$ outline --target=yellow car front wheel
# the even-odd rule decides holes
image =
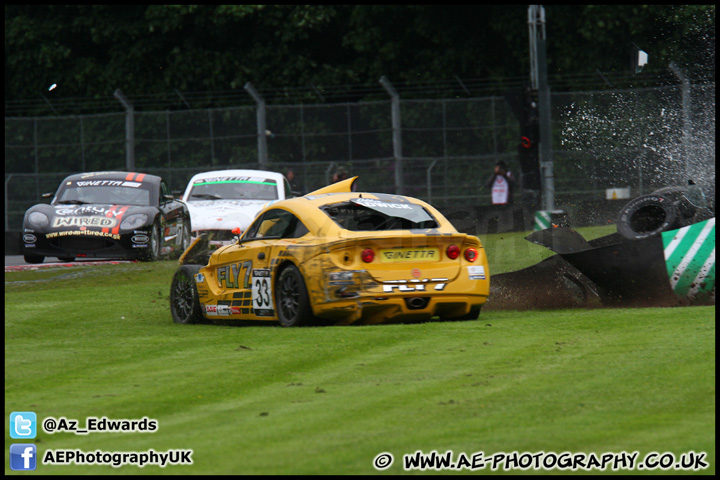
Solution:
[[[177,270],[172,279],[170,296],[171,314],[174,322],[183,324],[202,323],[204,320],[198,298],[198,293],[195,281],[195,275],[200,271],[201,265],[183,265]]]

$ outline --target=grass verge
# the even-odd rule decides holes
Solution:
[[[161,262],[52,269],[5,273],[5,416],[7,433],[11,411],[35,411],[39,421],[47,417],[78,419],[82,426],[90,416],[117,419],[156,418],[159,429],[153,433],[39,434],[35,441],[40,457],[53,448],[93,451],[193,450],[192,466],[37,466],[37,474],[374,474],[373,460],[380,452],[391,452],[396,462],[382,473],[403,474],[402,455],[417,452],[492,453],[503,452],[640,452],[640,459],[650,452],[705,452],[710,467],[697,473],[715,472],[715,307],[486,312],[476,321],[394,325],[285,329],[273,326],[173,325],[168,308],[169,281],[176,264]],[[6,447],[17,441],[6,435]],[[6,448],[6,474],[11,472]]]

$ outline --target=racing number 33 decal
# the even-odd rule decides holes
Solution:
[[[270,270],[268,269],[252,269],[252,300],[255,316],[273,316],[273,303],[272,288]]]

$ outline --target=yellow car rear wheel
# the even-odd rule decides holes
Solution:
[[[465,315],[458,317],[451,317],[446,318],[441,316],[441,320],[446,321],[460,321],[473,320],[477,320],[480,314],[481,306],[477,306],[471,308],[469,313]]]
[[[315,320],[310,303],[305,283],[301,273],[294,265],[289,265],[283,269],[279,275],[276,288],[277,294],[277,299],[276,297],[278,317],[280,324],[285,327],[308,325],[312,324]]]

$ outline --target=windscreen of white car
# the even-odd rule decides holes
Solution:
[[[199,179],[194,182],[189,195],[187,201],[191,202],[213,200],[275,200],[279,199],[277,182],[275,180],[255,177],[218,177]]]

